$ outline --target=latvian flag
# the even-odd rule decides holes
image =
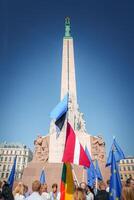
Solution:
[[[89,167],[90,166],[90,162],[85,152],[83,147],[82,146],[79,142],[78,139],[71,126],[68,122],[67,124],[67,127],[66,140],[64,152],[62,160],[63,162],[74,163],[72,164],[82,165],[86,167]]]

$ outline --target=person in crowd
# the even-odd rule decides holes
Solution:
[[[0,191],[2,191],[2,181],[0,181]]]
[[[50,200],[50,195],[47,190],[47,184],[46,183],[42,185],[41,184],[41,189],[40,190],[41,196],[43,200]]]
[[[26,200],[42,200],[42,198],[40,194],[40,191],[41,185],[40,181],[37,180],[33,182],[32,185],[32,191],[33,191],[31,195],[26,198]]]
[[[60,193],[58,191],[58,187],[57,183],[54,183],[52,186],[52,192],[50,192],[50,200],[60,200]]]
[[[85,191],[80,187],[78,187],[75,191],[73,196],[73,200],[86,200],[86,198]]]
[[[93,189],[88,185],[87,184],[86,191],[86,200],[94,200],[94,196]]]
[[[121,200],[133,200],[134,198],[134,188],[133,187],[125,186],[122,188]]]
[[[106,190],[106,186],[104,182],[102,180],[99,184],[99,191],[98,189],[97,193],[95,197],[95,200],[108,200],[109,198],[109,194]]]
[[[129,177],[126,181],[126,186],[131,187],[133,187],[134,189],[134,179],[130,178]]]
[[[21,182],[21,184],[18,184],[15,189],[14,192],[14,199],[17,200],[24,200],[25,199],[24,192],[24,186]]]
[[[10,188],[8,183],[4,182],[2,189],[1,197],[3,197],[0,199],[5,200],[14,200],[14,196],[13,196],[11,188]]]
[[[0,181],[0,200],[2,199],[2,181]]]
[[[28,190],[28,186],[26,185],[24,185],[24,194],[25,198],[29,196],[30,194]]]
[[[80,186],[83,190],[87,190],[86,189],[87,184],[85,182],[81,182],[80,185]]]
[[[107,184],[106,191],[107,192],[109,193],[110,189],[110,180],[107,180]]]

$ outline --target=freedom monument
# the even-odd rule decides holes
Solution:
[[[65,21],[65,34],[63,40],[62,63],[61,89],[61,93],[60,97],[61,101],[67,93],[69,93],[68,112],[68,120],[72,127],[78,137],[79,141],[85,149],[85,145],[86,146],[91,155],[93,161],[97,159],[103,176],[106,181],[109,176],[109,171],[106,167],[105,169],[106,159],[105,142],[101,136],[93,136],[88,133],[86,129],[83,113],[80,112],[79,106],[77,100],[76,80],[75,73],[74,50],[73,39],[71,35],[70,18],[66,16]],[[55,182],[60,183],[62,167],[62,158],[64,150],[65,145],[66,131],[66,120],[64,127],[57,138],[57,134],[56,127],[54,121],[51,121],[50,125],[50,129],[48,135],[44,136],[38,136],[34,143],[34,147],[35,145],[33,159],[24,170],[22,181],[23,180],[25,184],[31,185],[32,181],[36,179],[39,179],[41,171],[44,167],[46,177],[46,181],[50,189],[51,184]],[[77,179],[79,183],[86,180],[86,170],[81,166],[74,165],[74,179]]]

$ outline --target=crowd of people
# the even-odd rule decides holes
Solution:
[[[48,192],[47,184],[41,184],[40,181],[36,180],[32,183],[32,191],[29,191],[28,186],[24,185],[22,182],[19,182],[16,187],[12,190],[9,185],[6,181],[0,182],[0,200],[60,200],[60,192],[58,192],[58,186],[55,182],[52,186],[51,192]],[[84,182],[83,182],[78,185],[76,181],[74,181],[74,190],[73,199],[71,200],[109,200],[110,193],[109,188],[109,182],[108,180],[106,185],[103,181],[98,182],[98,187],[93,189]],[[121,200],[134,200],[134,180],[130,178],[124,183],[123,182],[122,189]]]

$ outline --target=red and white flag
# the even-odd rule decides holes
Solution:
[[[66,140],[64,152],[62,160],[63,162],[67,162],[79,165],[84,165],[82,166],[88,167],[90,166],[90,162],[84,150],[84,149],[80,143],[77,137],[70,124],[68,123],[67,122],[67,127]]]

